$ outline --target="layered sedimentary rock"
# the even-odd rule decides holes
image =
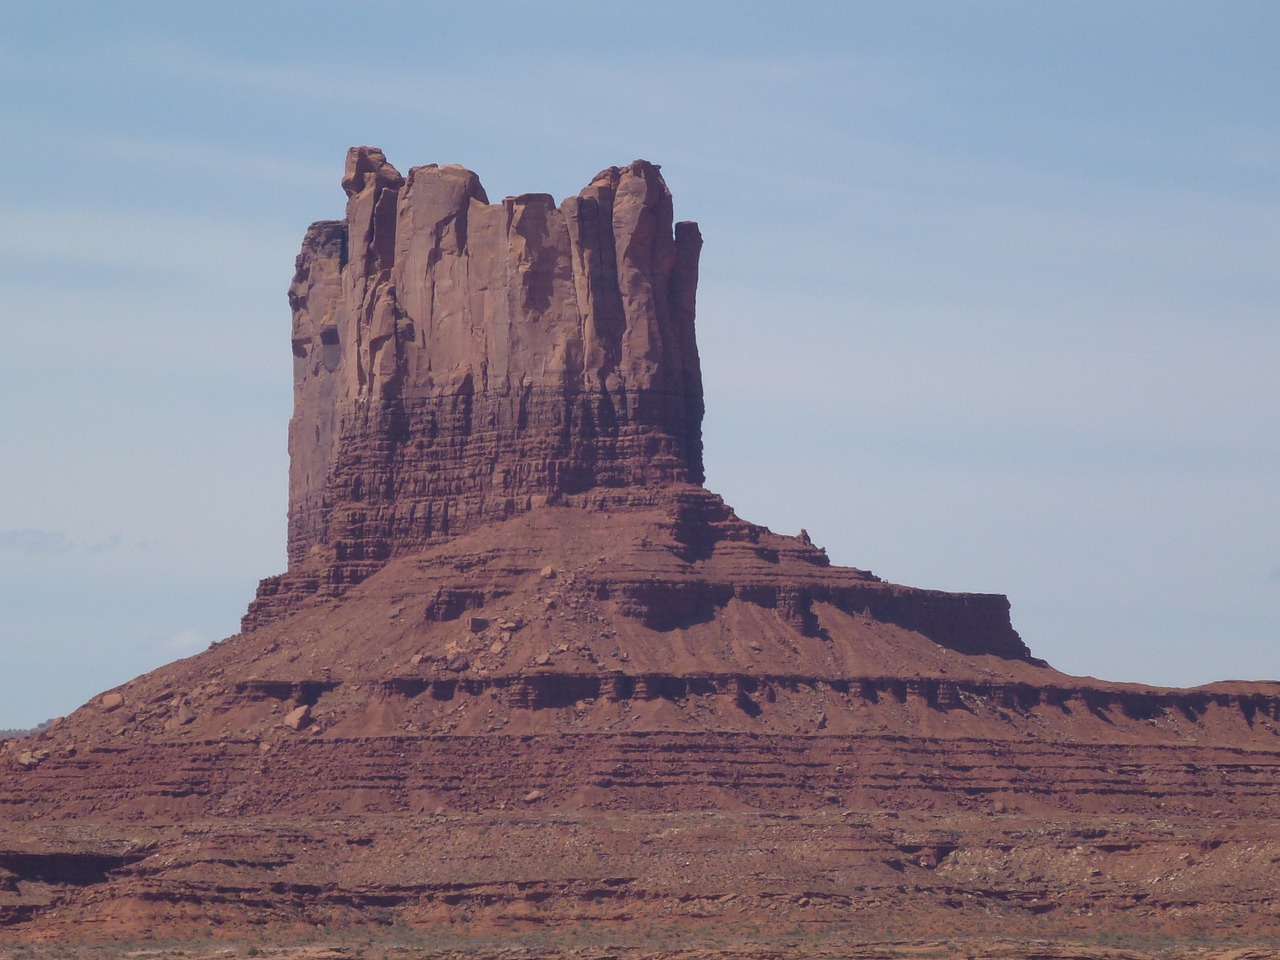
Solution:
[[[694,305],[701,238],[695,223],[673,223],[671,196],[656,165],[642,161],[601,171],[582,192],[558,205],[547,194],[523,194],[490,204],[476,174],[455,165],[415,167],[404,177],[373,147],[352,148],[342,183],[348,198],[345,220],[317,222],[307,230],[292,286],[295,413],[290,425],[289,577],[268,582],[248,626],[269,616],[282,592],[340,592],[390,559],[567,494],[599,487],[650,487],[703,480],[701,430],[703,399],[694,328]]]
[[[1280,856],[1280,684],[1235,684],[1171,691],[1067,676],[1020,653],[1002,599],[918,591],[830,565],[813,545],[741,521],[707,491],[679,486],[652,507],[581,494],[391,560],[335,603],[315,603],[108,692],[36,737],[0,746],[0,937],[76,939],[139,935],[252,938],[325,924],[421,935],[440,955],[490,957],[537,934],[539,949],[579,947],[588,924],[613,950],[570,956],[660,956],[646,936],[658,929],[699,957],[726,935],[743,947],[722,957],[847,956],[849,929],[918,957],[926,937],[972,938],[949,955],[987,956],[982,937],[1035,938],[1034,956],[1088,956],[1077,942],[1139,935],[1149,942],[1280,937],[1273,887]],[[763,950],[782,930],[805,931]]]
[[[1004,596],[948,593],[888,583],[865,570],[835,566],[815,544],[746,521],[701,484],[701,389],[693,327],[699,238],[693,225],[672,224],[671,198],[653,164],[609,169],[558,208],[543,194],[488,203],[475,175],[458,167],[418,167],[402,178],[375,149],[357,148],[347,157],[347,219],[309,228],[291,289],[296,410],[290,425],[289,571],[264,582],[239,635],[113,689],[32,737],[0,742],[0,944],[140,936],[289,936],[327,924],[362,927],[360,956],[548,956],[940,956],[1143,957],[1108,945],[1135,934],[1161,949],[1196,939],[1237,960],[1280,935],[1274,892],[1280,855],[1280,684],[1235,682],[1177,691],[1066,676],[1034,657],[1013,628]]]

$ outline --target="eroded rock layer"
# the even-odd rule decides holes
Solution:
[[[1011,624],[1006,597],[915,589],[833,562],[810,541],[750,524],[701,484],[701,391],[692,319],[699,237],[693,225],[672,225],[670,196],[652,164],[609,169],[559,207],[540,194],[489,204],[474,174],[459,167],[419,167],[403,177],[374,149],[348,155],[346,219],[310,228],[291,289],[297,406],[290,426],[289,572],[264,582],[239,635],[106,692],[36,735],[0,742],[0,946],[31,958],[102,955],[94,941],[141,936],[203,940],[188,956],[236,956],[211,940],[247,941],[246,957],[599,957],[972,957],[1262,959],[1280,936],[1280,684],[1232,682],[1181,691],[1067,676],[1033,657]],[[360,937],[358,948],[281,942],[331,925]]]
[[[516,943],[534,931],[577,945],[584,923],[637,943],[626,955],[655,956],[636,930],[659,924],[687,945],[803,928],[776,956],[842,956],[850,922],[869,939],[1051,937],[1061,942],[1133,935],[1168,944],[1222,930],[1232,945],[1280,935],[1273,888],[1280,857],[1280,685],[1235,683],[1179,691],[1069,677],[1026,655],[1001,598],[914,590],[831,564],[816,546],[742,521],[710,492],[677,484],[648,505],[581,494],[392,560],[334,603],[316,603],[112,690],[35,737],[0,745],[0,923],[13,939],[197,935],[210,927],[234,936],[327,924],[460,937],[454,956],[484,956],[498,933]],[[1089,956],[1039,946],[1036,956]]]
[[[314,223],[305,236],[292,287],[295,412],[290,424],[289,574],[266,582],[245,626],[260,624],[299,595],[340,592],[390,559],[562,495],[600,487],[641,487],[702,480],[702,388],[694,330],[694,306],[701,239],[695,223],[673,223],[672,198],[656,166],[642,161],[601,171],[582,192],[558,205],[547,194],[523,194],[490,204],[476,174],[461,167],[426,165],[401,175],[375,147],[351,149],[343,182],[348,198],[345,220]]]

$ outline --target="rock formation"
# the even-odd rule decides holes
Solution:
[[[694,322],[700,236],[695,223],[673,223],[672,199],[656,165],[643,161],[607,169],[558,207],[547,194],[526,194],[491,205],[476,174],[457,166],[418,166],[402,177],[376,147],[349,150],[342,184],[348,198],[346,220],[315,222],[306,233],[289,294],[293,315],[295,410],[290,424],[289,571],[264,581],[243,625],[253,631],[313,596],[338,597],[388,562],[539,506],[585,500],[625,510],[665,500],[675,509],[681,550],[690,558],[710,553],[717,540],[759,541],[761,529],[739,521],[717,498],[695,487],[703,480],[701,428],[703,397]],[[803,633],[816,632],[815,601],[909,626],[954,649],[1023,658],[1029,653],[1010,625],[1004,597],[943,594],[887,585],[861,571],[827,569],[826,556],[804,541],[783,548],[803,554],[812,568],[784,574],[757,549],[753,564],[716,583],[685,575],[680,583],[601,581],[601,592],[623,591],[650,622],[677,620],[736,596],[776,609]],[[442,600],[438,615],[447,620],[451,603]]]
[[[342,183],[348,197],[345,221],[315,222],[306,233],[292,285],[295,414],[290,424],[289,575],[266,583],[246,626],[260,624],[282,592],[321,590],[332,595],[363,579],[389,559],[569,494],[597,488],[650,487],[702,480],[702,388],[694,330],[694,304],[701,239],[695,223],[673,223],[671,196],[656,166],[642,161],[601,171],[581,193],[557,206],[548,194],[522,194],[491,205],[476,174],[457,166],[423,165],[402,176],[376,148],[352,148]]]
[[[264,581],[238,635],[106,693],[50,727],[0,747],[0,940],[85,941],[124,935],[233,936],[324,925],[413,928],[432,955],[521,955],[529,931],[546,931],[536,955],[611,956],[746,956],[914,955],[963,948],[967,955],[1022,955],[1124,958],[1098,939],[1138,932],[1158,946],[1214,936],[1237,957],[1280,934],[1273,893],[1280,856],[1280,683],[1226,683],[1175,691],[1065,676],[1029,654],[1000,595],[953,594],[887,583],[864,570],[835,567],[807,536],[786,537],[740,518],[701,482],[702,393],[693,322],[700,238],[693,224],[673,224],[671,198],[654,164],[608,169],[559,207],[537,193],[489,204],[475,174],[458,167],[416,167],[403,178],[375,148],[355,148],[347,158],[347,218],[308,229],[291,289],[296,410],[290,425],[289,570]]]

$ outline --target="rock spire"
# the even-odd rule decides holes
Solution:
[[[528,193],[490,203],[476,173],[455,165],[414,167],[404,177],[373,147],[354,147],[348,153],[342,185],[348,197],[345,220],[316,222],[306,231],[289,295],[293,318],[295,411],[289,427],[289,574],[266,581],[245,625],[252,625],[287,593],[340,592],[393,558],[555,498],[596,488],[650,487],[703,481],[701,429],[704,402],[693,322],[701,237],[694,222],[673,223],[672,197],[656,165],[642,160],[602,171],[578,194],[557,205],[549,194]]]

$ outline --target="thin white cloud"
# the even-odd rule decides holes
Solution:
[[[98,137],[83,142],[83,146],[97,153],[111,155],[125,160],[177,166],[193,172],[202,171],[241,176],[296,185],[335,186],[338,182],[333,163],[298,163],[274,153],[243,146],[228,146],[224,144],[132,136],[114,135]]]
[[[184,81],[197,80],[208,81],[223,87],[228,85],[261,92],[302,97],[333,104],[370,98],[366,86],[349,82],[350,78],[340,70],[334,70],[327,60],[324,67],[294,64],[253,62],[238,58],[214,55],[206,48],[172,37],[151,35],[137,37],[124,51],[125,58],[140,72],[167,75]]]
[[[116,550],[124,545],[124,538],[117,533],[103,539],[83,544],[84,548],[89,552],[95,554]]]
[[[62,83],[79,80],[101,83],[116,81],[122,76],[144,76],[158,83],[205,81],[222,87],[233,86],[263,92],[314,97],[331,103],[343,101],[357,93],[331,69],[293,65],[270,65],[215,55],[202,46],[176,37],[138,31],[128,39],[80,51],[74,57],[44,51],[39,57],[14,50],[0,50],[0,72],[33,80]]]
[[[0,256],[19,262],[37,260],[145,270],[173,270],[225,280],[230,276],[256,276],[264,264],[290,260],[297,245],[299,231],[272,233],[270,225],[254,220],[109,209],[63,209],[10,203],[0,205],[0,221],[16,227],[0,231]]]
[[[15,552],[30,556],[63,555],[78,551],[99,554],[116,550],[125,545],[125,540],[119,533],[90,541],[74,540],[63,531],[34,528],[21,528],[0,531],[0,550]]]
[[[34,528],[24,528],[0,531],[0,549],[17,552],[30,556],[65,554],[76,548],[76,544],[64,532]]]

